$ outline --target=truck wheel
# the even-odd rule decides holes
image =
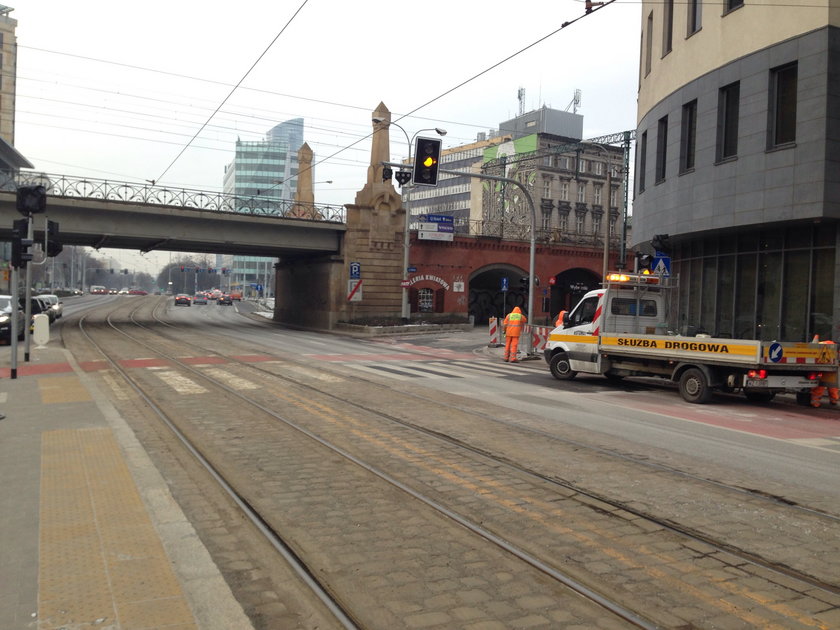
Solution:
[[[682,373],[679,382],[679,391],[684,400],[691,403],[702,404],[710,400],[712,392],[705,374],[703,371],[697,368],[689,368]]]
[[[571,380],[576,376],[577,372],[571,370],[567,354],[564,352],[560,352],[552,356],[549,366],[552,375],[559,380]]]
[[[757,391],[745,391],[744,393],[747,400],[751,402],[769,402],[775,397],[775,392]]]

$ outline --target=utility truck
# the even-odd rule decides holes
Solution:
[[[798,403],[808,403],[810,390],[819,384],[821,372],[837,370],[837,346],[824,344],[715,338],[708,335],[682,336],[672,333],[669,324],[669,306],[675,297],[668,279],[656,275],[610,273],[601,288],[587,292],[572,311],[564,316],[563,324],[551,332],[544,351],[544,357],[553,376],[560,380],[572,379],[579,373],[598,374],[614,380],[629,376],[653,376],[665,378],[677,383],[681,396],[689,403],[704,403],[709,401],[714,390],[729,392],[742,391],[750,401],[770,401],[777,392],[796,392]]]

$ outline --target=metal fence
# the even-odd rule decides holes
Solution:
[[[262,196],[246,197],[223,193],[186,189],[170,188],[150,183],[131,183],[28,172],[23,172],[16,174],[0,174],[0,190],[15,191],[19,186],[42,185],[50,196],[61,198],[93,199],[150,205],[174,206],[190,210],[210,211],[282,218],[292,218],[341,223],[346,221],[345,206],[337,205],[297,202],[293,200],[280,200]]]

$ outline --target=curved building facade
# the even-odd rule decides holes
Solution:
[[[818,334],[824,339],[840,337],[840,303],[835,290],[840,282],[837,230],[840,207],[840,0],[829,0],[802,5],[771,0],[726,0],[718,2],[660,0],[643,3],[633,223],[633,240],[643,248],[656,234],[669,234],[672,274],[679,282],[679,333],[704,332],[725,337],[806,341]]]

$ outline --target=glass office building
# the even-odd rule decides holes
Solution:
[[[234,160],[225,168],[223,192],[245,198],[259,196],[277,200],[292,200],[296,191],[298,167],[297,153],[303,143],[304,120],[297,118],[279,124],[268,131],[264,140],[254,141],[237,140]],[[273,259],[261,257],[234,256],[231,265],[231,284],[241,286],[245,295],[255,295],[256,291],[252,285],[260,285],[267,288],[273,287]]]

